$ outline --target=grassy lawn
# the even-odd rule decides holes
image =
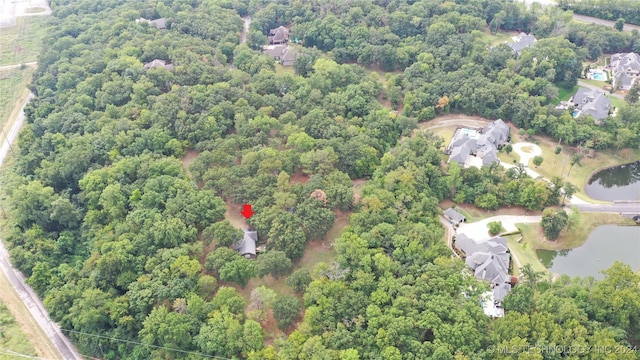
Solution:
[[[500,152],[499,150],[498,156],[501,162],[508,164],[516,164],[520,162],[520,155],[517,153],[513,151],[508,154],[504,151],[504,147]]]
[[[605,81],[596,80],[590,79],[579,79],[580,82],[583,82],[587,84],[595,86],[599,88],[601,88],[607,85],[610,85]]]
[[[295,75],[295,70],[293,66],[283,66],[280,64],[276,63],[275,66],[275,70],[276,74],[281,74],[279,75],[286,74]]]
[[[517,34],[514,32],[506,32],[500,31],[494,34],[487,29],[478,38],[483,42],[491,46],[499,45],[499,44],[510,41],[512,36]]]
[[[558,89],[558,96],[552,103],[557,105],[558,104],[562,101],[567,101],[577,92],[578,88],[578,86],[568,87],[566,83],[562,82],[556,84],[556,88]]]
[[[458,211],[466,217],[466,223],[472,223],[491,217],[499,215],[539,215],[540,212],[529,211],[521,207],[504,207],[494,211],[484,210],[469,204],[458,204]],[[453,205],[451,201],[445,201],[440,204],[441,207],[445,209]]]
[[[592,174],[601,169],[606,168],[620,164],[628,163],[640,160],[640,149],[624,149],[617,152],[614,150],[604,150],[596,152],[594,158],[584,157],[581,161],[582,166],[576,165],[570,170],[570,166],[571,156],[576,152],[576,148],[568,146],[563,146],[562,152],[557,156],[554,152],[558,142],[546,137],[536,135],[534,141],[541,147],[544,160],[543,164],[535,170],[547,179],[557,176],[569,181],[580,189],[580,192],[574,196],[597,203],[599,201],[589,198],[584,192],[584,188]]]
[[[18,17],[16,20],[16,25],[10,28],[3,28],[0,38],[0,66],[7,65],[24,63],[36,61],[38,53],[40,49],[42,39],[47,30],[49,19],[46,17]]]
[[[6,354],[5,352],[14,351],[14,352],[32,356],[36,355],[35,351],[24,331],[16,321],[14,317],[6,306],[2,303],[0,303],[0,346],[3,350],[7,349],[0,355],[0,359],[15,359],[23,356],[18,356]],[[2,272],[0,283],[4,286],[10,286],[3,273]]]
[[[558,250],[571,249],[582,246],[592,231],[598,226],[607,224],[628,225],[635,224],[632,220],[616,214],[610,213],[586,213],[584,212],[580,214],[580,219],[578,223],[570,228],[562,231],[558,239],[554,241],[549,241],[544,239],[544,235],[540,224],[517,224],[521,230],[525,240],[534,251],[538,249],[553,250]]]
[[[547,270],[538,258],[534,250],[531,246],[526,240],[518,243],[518,239],[523,235],[517,234],[515,235],[511,235],[506,237],[509,248],[512,253],[517,257],[523,267],[525,264],[530,264],[535,271],[547,273]],[[519,270],[517,266],[513,266],[514,275],[518,276]],[[523,224],[517,224],[518,229]],[[532,225],[530,224],[524,224],[526,225]]]
[[[428,130],[432,133],[440,137],[444,140],[442,150],[444,150],[449,144],[458,126],[447,126],[449,127],[444,127],[432,129]],[[418,128],[414,130],[414,133],[418,131],[422,131],[430,126],[429,122],[426,122],[418,124]],[[448,156],[445,158],[448,159]]]
[[[622,99],[617,98],[610,96],[606,96],[610,99],[611,103],[611,106],[619,109],[627,106],[627,102]]]

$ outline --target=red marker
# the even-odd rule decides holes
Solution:
[[[243,210],[240,213],[247,219],[249,219],[254,213],[252,210],[252,205],[248,204],[244,204],[243,206]]]

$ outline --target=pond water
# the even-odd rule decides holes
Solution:
[[[540,250],[536,251],[538,257],[545,266],[553,273],[584,277],[591,276],[601,280],[604,276],[598,272],[612,266],[615,261],[620,261],[631,266],[634,271],[640,270],[640,226],[630,226],[602,225],[593,230],[584,244],[576,249],[558,251]]]
[[[600,200],[610,201],[619,200],[640,200],[640,161],[632,163],[620,165],[615,167],[603,170],[598,172],[592,176],[585,188],[586,193],[592,198]]]

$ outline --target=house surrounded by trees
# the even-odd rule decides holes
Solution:
[[[455,238],[454,245],[459,252],[465,256],[466,265],[474,271],[474,276],[479,280],[488,281],[492,289],[492,294],[493,304],[484,306],[485,313],[490,316],[500,317],[504,315],[502,307],[502,302],[511,289],[511,277],[508,272],[510,261],[510,254],[505,238],[499,236],[483,241],[477,241],[464,234],[458,234]]]
[[[257,236],[257,232],[249,229],[244,229],[243,231],[244,233],[242,238],[234,245],[234,249],[242,256],[248,259],[255,259],[257,256],[256,248]]]
[[[612,73],[612,84],[614,89],[629,90],[635,83],[637,78],[640,77],[640,55],[636,53],[618,53],[611,56],[608,66]]]

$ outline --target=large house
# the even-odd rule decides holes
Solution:
[[[289,29],[283,26],[274,29],[270,29],[269,35],[268,38],[268,43],[272,45],[281,44],[283,44],[287,42],[289,38]]]
[[[478,167],[489,166],[494,163],[499,162],[498,155],[498,150],[500,149],[510,141],[510,128],[500,119],[488,125],[480,131],[476,131],[462,128],[457,130],[450,145],[444,152],[450,155],[448,162],[454,161],[465,167],[475,166]]]
[[[483,305],[486,314],[491,316],[500,317],[504,315],[504,311],[502,308],[502,302],[511,289],[511,277],[508,273],[510,262],[510,253],[505,238],[499,236],[483,241],[477,241],[461,233],[456,236],[454,244],[457,250],[465,257],[465,261],[468,267],[472,269],[475,277],[479,280],[488,281],[492,289],[491,298],[492,303]]]
[[[257,238],[257,232],[252,230],[244,229],[244,233],[242,238],[235,243],[234,249],[242,256],[248,259],[255,259],[257,256],[256,246]]]
[[[456,224],[456,225],[466,221],[466,220],[465,216],[459,213],[459,212],[452,208],[447,208],[443,213],[443,214],[452,224]]]
[[[593,89],[580,88],[574,96],[572,97],[571,102],[575,109],[573,113],[574,117],[577,117],[585,115],[591,115],[597,123],[604,119],[608,116],[611,109],[611,104],[610,99],[605,96],[605,92],[597,89]]]
[[[150,25],[150,26],[154,26],[158,29],[166,29],[166,20],[165,18],[161,18],[154,20],[149,20],[142,18],[140,18],[135,20],[136,23],[146,23]]]
[[[636,53],[618,53],[611,56],[610,61],[607,67],[612,71],[612,84],[614,89],[618,89],[629,90],[640,76],[640,55]]]
[[[532,35],[522,32],[518,35],[512,37],[512,43],[508,43],[508,45],[518,56],[524,49],[533,45],[533,43],[537,41],[536,37]]]
[[[151,69],[156,68],[163,67],[168,70],[171,71],[173,70],[173,65],[167,61],[158,59],[154,59],[153,61],[144,64],[144,68],[148,70]]]
[[[271,57],[282,65],[285,66],[293,66],[298,58],[299,54],[297,50],[293,47],[285,44],[280,44],[278,45],[267,45],[263,47],[263,52]]]

